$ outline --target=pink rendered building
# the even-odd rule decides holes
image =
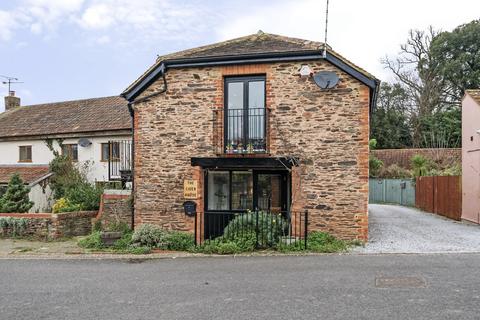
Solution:
[[[480,223],[480,89],[478,90],[467,90],[462,101],[462,219],[477,223]]]

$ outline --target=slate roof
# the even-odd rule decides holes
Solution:
[[[24,182],[24,183],[29,184],[49,175],[49,166],[32,166],[10,165],[0,165],[0,184],[8,184],[13,174],[18,173]]]
[[[232,56],[252,55],[257,54],[282,53],[296,53],[312,51],[320,52],[324,47],[324,43],[272,34],[259,31],[258,33],[217,43],[181,51],[157,57],[155,64],[149,68],[124,91],[122,95],[126,94],[131,90],[145,78],[155,69],[164,62],[171,60],[181,59],[204,58]],[[373,75],[349,61],[334,51],[328,45],[327,49],[328,53],[333,55],[369,78],[376,79]]]
[[[470,96],[480,105],[480,89],[470,89],[468,90],[464,91]]]
[[[1,113],[0,114],[0,138],[5,138],[29,136],[45,136],[50,135],[122,130],[127,130],[131,129],[131,118],[128,111],[127,102],[124,98],[117,96],[106,97],[60,102],[23,106]]]

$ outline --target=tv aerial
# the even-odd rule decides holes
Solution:
[[[24,82],[18,81],[19,79],[15,77],[6,76],[4,75],[0,75],[0,77],[7,79],[4,81],[2,81],[2,84],[7,84],[8,86],[8,92],[11,92],[11,85],[13,84],[22,83]]]

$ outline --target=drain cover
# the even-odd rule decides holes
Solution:
[[[375,286],[381,288],[421,288],[426,286],[426,282],[423,278],[419,277],[377,277],[375,280]]]

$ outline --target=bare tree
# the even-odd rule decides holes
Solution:
[[[409,37],[406,43],[401,45],[401,50],[399,54],[396,58],[392,59],[387,56],[382,61],[386,69],[390,70],[409,96],[409,102],[405,108],[407,115],[410,119],[412,133],[413,145],[418,146],[422,145],[423,141],[423,136],[421,128],[421,118],[432,115],[436,110],[440,110],[445,104],[445,99],[446,87],[445,82],[438,72],[438,65],[431,55],[430,48],[431,40],[440,34],[431,27],[427,31],[413,30],[409,31]]]

